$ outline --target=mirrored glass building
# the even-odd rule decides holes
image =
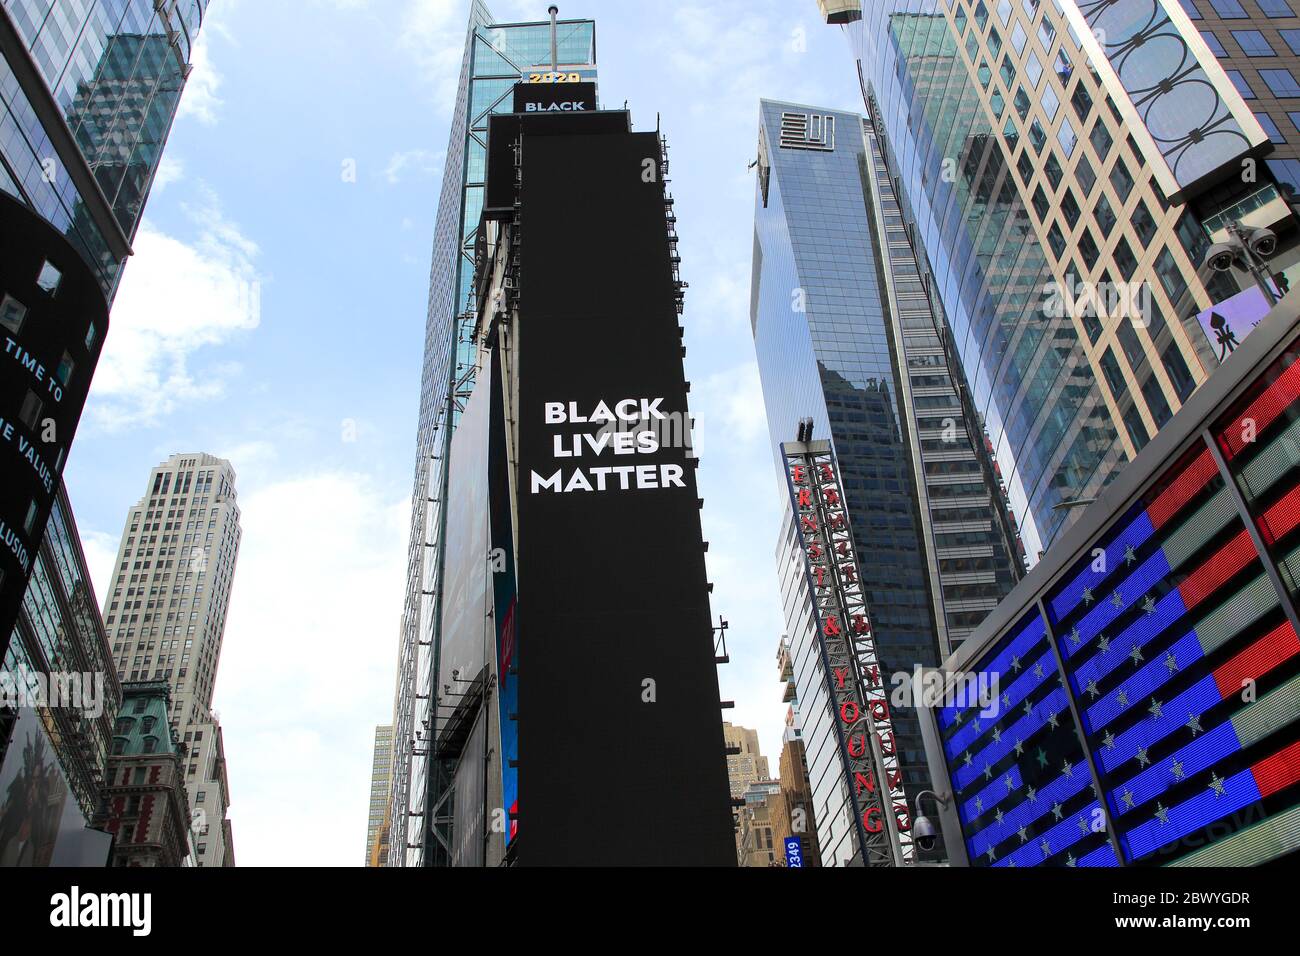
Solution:
[[[98,674],[108,698],[98,704],[115,711],[118,686],[66,494],[61,478],[109,325],[109,313],[191,66],[193,47],[206,11],[207,0],[0,0],[0,329],[7,365],[0,377],[0,483],[6,490],[0,505],[0,639],[7,674]],[[48,743],[85,817],[93,811],[103,768],[104,718],[53,704],[32,710],[0,709],[0,755],[15,756],[23,747],[9,745],[14,718],[33,729],[24,740],[39,749]]]
[[[822,3],[826,17],[845,32],[858,66],[858,82],[898,185],[901,213],[919,251],[923,284],[942,309],[975,406],[984,418],[1031,562],[1047,549],[1060,531],[1155,435],[1290,285],[1300,261],[1292,203],[1295,154],[1285,96],[1300,73],[1286,38],[1295,14],[1286,3],[1227,0],[1043,0],[889,0],[880,4]],[[1274,240],[1209,266],[1216,245],[1263,228]]]
[[[751,319],[780,493],[788,501],[782,444],[795,441],[802,420],[811,419],[813,437],[829,442],[838,463],[875,645],[886,678],[936,664],[975,628],[1023,574],[1023,552],[979,415],[970,404],[960,368],[949,361],[945,331],[931,306],[874,127],[859,115],[765,100],[761,104]],[[787,503],[777,559],[797,699],[802,720],[822,865],[861,865],[864,833],[850,805],[853,781],[837,738],[833,682],[823,653],[794,510]],[[915,715],[907,708],[894,708],[893,726],[909,801],[929,785]]]

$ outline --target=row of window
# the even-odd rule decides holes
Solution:
[[[1232,19],[1246,19],[1252,17],[1238,0],[1200,0],[1200,2],[1208,2],[1219,18],[1227,20]],[[1254,0],[1255,4],[1264,16],[1273,19],[1294,17],[1295,14],[1287,0]],[[1179,0],[1191,20],[1199,20],[1204,18],[1193,0]]]

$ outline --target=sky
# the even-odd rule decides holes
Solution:
[[[469,7],[468,0],[211,0],[187,88],[113,313],[110,330],[65,477],[98,594],[105,594],[128,511],[145,493],[149,470],[176,453],[205,452],[229,459],[237,472],[243,536],[213,704],[224,726],[236,857],[240,865],[360,865],[364,859],[374,727],[391,721],[404,578],[433,226]],[[596,18],[601,103],[630,109],[637,130],[661,125],[669,141],[687,299],[684,320],[714,610],[728,620],[731,663],[719,669],[727,720],[757,729],[775,774],[785,713],[775,657],[782,630],[774,557],[781,504],[748,320],[759,98],[861,111],[855,68],[840,30],[822,23],[814,0],[711,0],[693,3],[574,0],[560,4],[562,17]],[[489,5],[501,23],[545,19],[548,3],[501,0]]]

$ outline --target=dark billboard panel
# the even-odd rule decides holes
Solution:
[[[688,412],[656,133],[523,136],[517,495],[519,528],[520,862],[529,865],[736,865],[694,462],[682,437]]]
[[[584,113],[595,112],[597,108],[595,82],[583,82],[579,80],[569,80],[565,82],[543,83],[520,83],[515,86],[514,92],[513,111],[517,113]]]
[[[108,326],[108,307],[95,275],[68,240],[32,210],[0,191],[0,476],[0,502],[0,654],[7,646],[56,495],[69,448],[86,400],[91,379]]]

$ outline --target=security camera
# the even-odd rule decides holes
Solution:
[[[932,821],[927,817],[923,815],[917,818],[913,826],[913,838],[920,849],[924,851],[931,851],[936,847],[938,839],[936,829]]]
[[[1258,257],[1266,259],[1271,257],[1277,250],[1277,237],[1272,231],[1266,228],[1255,228],[1250,231],[1247,241],[1249,249]]]
[[[1210,248],[1205,261],[1214,272],[1229,272],[1233,267],[1237,258],[1237,251],[1233,244],[1217,243]]]

